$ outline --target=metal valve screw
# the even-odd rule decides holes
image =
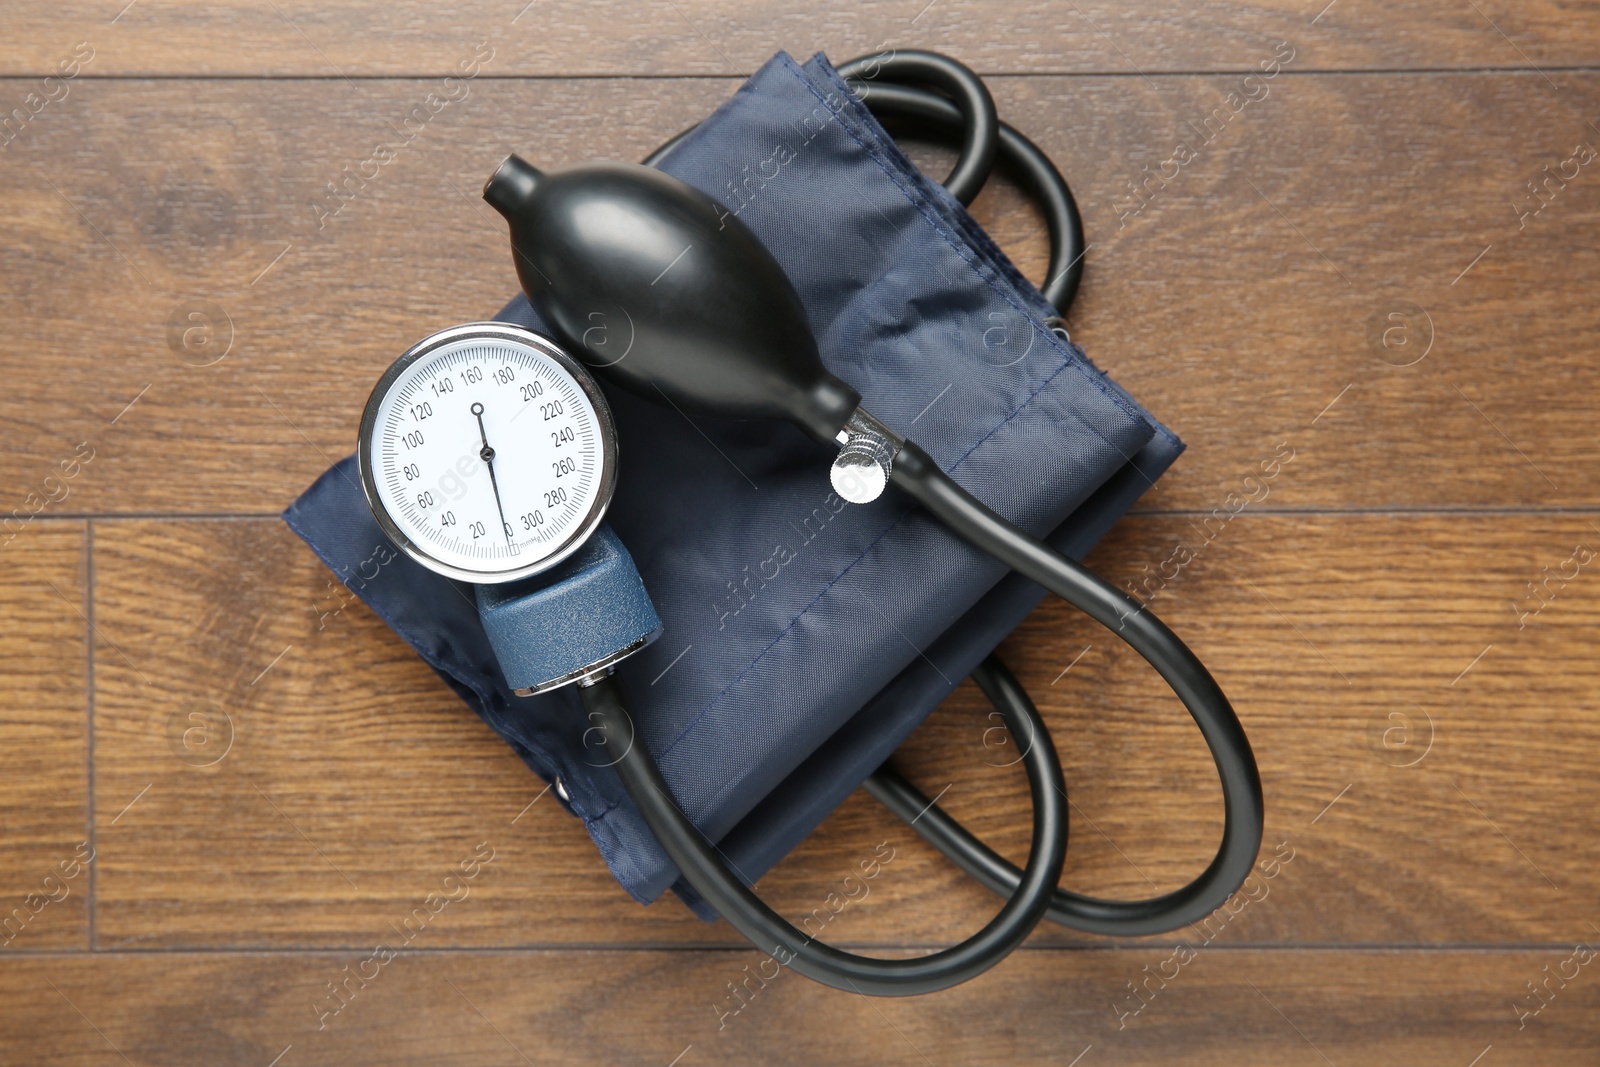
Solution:
[[[882,494],[887,484],[896,450],[893,444],[883,436],[870,430],[858,430],[850,433],[831,467],[830,478],[834,490],[846,501],[859,504],[871,502]]]

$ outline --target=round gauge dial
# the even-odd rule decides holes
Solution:
[[[615,430],[605,400],[587,371],[546,337],[499,322],[453,327],[424,339],[396,361],[376,385],[363,415],[358,454],[364,490],[378,523],[405,553],[436,572],[474,583],[503,583],[547,570],[575,551],[601,521],[615,484]]]

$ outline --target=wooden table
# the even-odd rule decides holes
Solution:
[[[1600,782],[1600,577],[1596,417],[1600,186],[1600,12],[1550,0],[1271,0],[1213,3],[866,0],[842,5],[573,2],[27,0],[0,11],[0,278],[4,278],[0,566],[0,1061],[23,1064],[1130,1064],[1585,1064],[1600,1050]],[[1158,572],[1182,541],[1200,550],[1159,593],[1160,611],[1217,673],[1252,736],[1266,784],[1268,877],[1215,928],[1120,944],[1050,928],[985,977],[937,997],[870,1002],[784,976],[733,999],[758,955],[670,900],[641,909],[616,886],[579,825],[414,656],[339,585],[276,516],[329,463],[350,451],[366,391],[395,353],[433,328],[492,312],[513,287],[500,225],[476,198],[482,180],[510,149],[548,164],[637,157],[720,102],[776,48],[848,58],[885,44],[945,49],[987,74],[1003,116],[1036,138],[1072,181],[1093,243],[1072,336],[1189,442],[1189,451],[1090,560],[1119,583]],[[1072,612],[1050,603],[1003,646],[1060,739],[1074,806],[1068,884],[1105,895],[1146,895],[1192,878],[1216,845],[1221,797],[1196,731],[1150,673]],[[927,949],[976,930],[995,903],[858,792],[760,886],[786,914],[809,912],[880,842],[894,853],[869,895],[832,921],[829,939],[879,952]],[[1021,776],[986,748],[986,707],[965,684],[903,751],[906,770],[1014,858],[1027,846]],[[1010,185],[993,184],[974,212],[1033,277],[1044,268],[1042,221]],[[490,850],[469,895],[431,916],[395,960],[371,961],[454,869]],[[1269,482],[1245,482],[1274,453],[1293,456]],[[1277,55],[1277,77],[1245,80]]]

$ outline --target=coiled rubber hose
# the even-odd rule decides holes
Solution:
[[[805,936],[761,901],[677,806],[657,767],[636,736],[617,684],[609,675],[590,679],[581,695],[643,817],[685,877],[729,923],[781,963],[829,986],[873,995],[910,995],[946,988],[981,973],[1015,949],[1042,917],[1083,931],[1116,935],[1154,934],[1196,921],[1222,905],[1248,876],[1261,840],[1263,808],[1259,774],[1247,739],[1224,694],[1194,654],[1152,613],[1093,573],[1018,530],[958,486],[917,445],[907,442],[895,462],[892,480],[963,538],[1078,607],[1134,648],[1159,671],[1187,707],[1210,748],[1222,782],[1225,812],[1223,839],[1211,864],[1191,883],[1164,896],[1134,901],[1102,900],[1057,888],[1067,840],[1066,794],[1050,734],[1026,693],[996,656],[990,655],[972,676],[1002,715],[1015,737],[1031,739],[1023,756],[1033,800],[1033,843],[1025,870],[1001,858],[886,764],[868,778],[866,789],[930,843],[1006,901],[999,914],[972,938],[928,956],[886,960],[843,952]],[[998,159],[1043,207],[1051,245],[1050,266],[1041,291],[1063,316],[1081,284],[1085,248],[1081,220],[1069,187],[1052,162],[1029,139],[999,120],[988,88],[972,70],[938,53],[898,51],[855,59],[837,68],[875,114],[945,136],[959,135],[959,159],[944,184],[957,201],[970,205]],[[686,129],[645,160],[657,164],[689,133]]]
[[[1066,799],[1054,745],[1033,745],[1024,760],[1033,800],[1033,845],[1018,889],[985,927],[962,943],[922,957],[884,959],[845,952],[807,936],[775,912],[731,871],[715,845],[705,838],[677,804],[644,743],[636,734],[616,679],[605,673],[579,686],[590,721],[599,729],[625,786],[651,830],[687,881],[736,929],[777,962],[819,982],[846,991],[879,996],[915,995],[947,988],[982,973],[1013,951],[1041,920],[1064,862],[1067,838]],[[1045,728],[1031,701],[1004,665],[991,656],[973,675],[1018,737],[1042,734]]]

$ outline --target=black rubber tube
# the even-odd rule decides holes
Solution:
[[[1046,918],[1058,924],[1097,934],[1132,936],[1163,932],[1197,921],[1224,904],[1249,872],[1260,843],[1260,822],[1235,830],[1233,810],[1261,810],[1259,778],[1247,746],[1244,750],[1249,775],[1229,774],[1240,761],[1223,759],[1235,735],[1242,741],[1245,735],[1219,689],[1212,700],[1188,705],[1202,729],[1224,780],[1226,812],[1223,841],[1214,861],[1199,878],[1174,892],[1144,900],[1110,901],[1056,889]],[[1001,122],[999,159],[1040,203],[1049,232],[1052,257],[1041,292],[1064,315],[1076,295],[1082,279],[1085,246],[1081,219],[1069,187],[1049,158],[1015,128]],[[865,788],[896,815],[912,823],[918,834],[1001,897],[1011,895],[1019,885],[1018,870],[976,838],[887,765],[866,780]],[[904,119],[946,137],[962,130],[963,113],[940,95],[888,82],[857,82],[867,104],[877,116]],[[841,73],[859,74],[865,70],[866,59],[843,65]],[[953,190],[965,204],[971,201],[965,189]],[[1182,644],[1156,621],[1171,643]],[[1082,573],[1095,582],[1100,580],[1084,569]]]
[[[1247,740],[1224,695],[1188,649],[1165,626],[1092,573],[1026,537],[950,481],[914,446],[898,460],[896,481],[948,522],[947,514],[966,513],[962,535],[1069,600],[1124,637],[1161,671],[1161,660],[1174,655],[1170,668],[1190,682],[1188,695],[1168,676],[1200,728],[1218,766],[1224,790],[1225,816],[1223,839],[1215,858],[1199,878],[1177,891],[1146,900],[1110,901],[1054,889],[1047,915],[1052,922],[1088,932],[1126,936],[1163,932],[1198,920],[1225,903],[1249,873],[1263,832],[1260,779]],[[962,154],[945,187],[963,204],[970,204],[988,175],[986,166],[974,181],[973,159],[997,160],[1041,203],[1050,239],[1050,265],[1041,292],[1064,316],[1074,299],[1082,281],[1086,247],[1081,218],[1070,188],[1050,159],[1028,138],[1004,122],[974,123],[968,116],[992,114],[992,99],[976,74],[955,61],[933,53],[892,53],[853,59],[838,68],[877,117],[903,120],[940,138],[958,137]],[[887,765],[868,779],[865,788],[943,853],[993,891],[1009,897],[1022,885],[1019,871],[968,832]],[[1022,539],[1033,547],[1015,558],[1028,557],[1037,574],[993,550],[996,530]],[[906,483],[918,456],[938,477],[921,470],[922,495]],[[655,151],[646,162],[659,162],[689,131],[685,131]],[[1137,615],[1141,644],[1122,631],[1131,612]],[[952,97],[898,82],[904,80],[941,89]],[[1055,585],[1039,576],[1053,571]]]
[[[806,935],[769,907],[725,863],[715,845],[707,840],[678,806],[645,745],[637,738],[618,683],[608,674],[579,689],[589,718],[600,730],[625,787],[653,834],[690,884],[736,929],[783,966],[833,988],[869,995],[905,996],[937,991],[968,980],[995,965],[1017,947],[1040,922],[1065,860],[1067,827],[1065,789],[1055,748],[1031,700],[1003,664],[991,656],[972,676],[1003,715],[1014,736],[1038,738],[1024,758],[1033,801],[1033,835],[1029,860],[1016,888],[998,914],[976,934],[954,946],[921,957],[888,959],[863,956],[837,949]]]
[[[1223,790],[1224,827],[1219,850],[1203,873],[1183,888],[1159,897],[1127,902],[1094,898],[1055,889],[1048,917],[1062,925],[1094,933],[1127,935],[1159,933],[1199,920],[1221,906],[1250,875],[1260,845],[1265,817],[1260,777],[1249,742],[1225,695],[1199,659],[1175,634],[1143,606],[1080,564],[1060,554],[1010,524],[960,487],[919,447],[908,441],[896,458],[891,480],[963,539],[1071,603],[1128,644],[1158,671],[1189,711],[1213,755]],[[885,775],[868,784],[869,790],[902,818],[917,798],[925,802],[913,829],[983,883],[1005,896],[1019,885],[1008,864],[895,775]]]

